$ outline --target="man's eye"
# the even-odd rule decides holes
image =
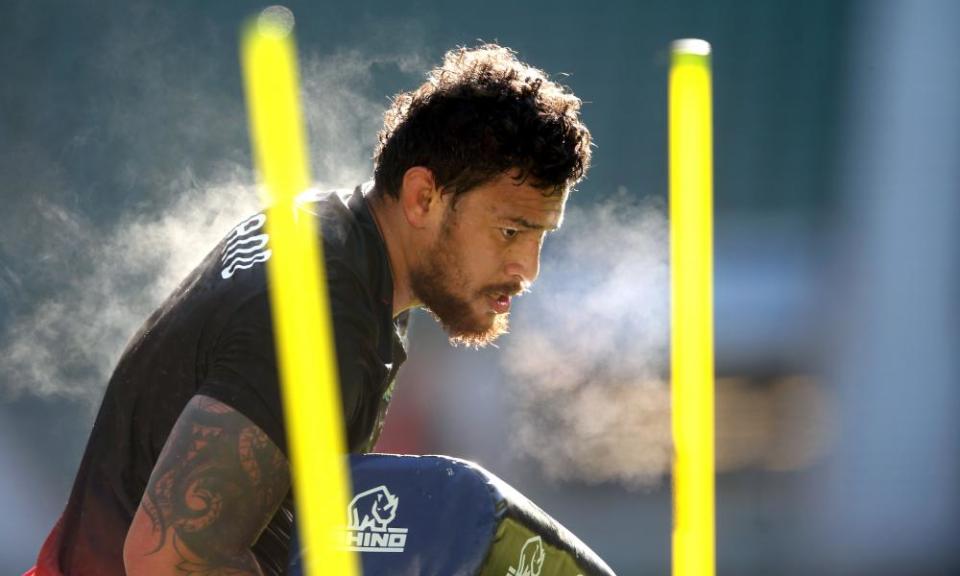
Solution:
[[[518,229],[510,228],[501,228],[501,233],[505,239],[513,239],[519,233]]]

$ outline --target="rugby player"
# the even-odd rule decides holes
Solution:
[[[374,159],[374,181],[346,193],[306,193],[301,208],[317,215],[327,271],[348,450],[365,453],[376,443],[397,371],[405,358],[405,333],[409,309],[420,306],[433,313],[455,343],[483,347],[505,331],[512,298],[535,282],[544,235],[560,226],[569,190],[585,175],[590,159],[590,136],[580,117],[580,100],[539,70],[519,61],[512,50],[491,44],[449,51],[418,89],[397,95],[386,112]],[[262,212],[239,224],[178,287],[131,340],[109,382],[65,510],[41,549],[35,572],[40,575],[282,574],[286,566],[293,504],[264,265],[271,255]]]

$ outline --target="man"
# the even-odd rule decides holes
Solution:
[[[568,191],[584,174],[590,161],[590,135],[579,117],[580,100],[496,44],[451,51],[418,90],[398,95],[386,114],[375,159],[375,185],[358,187],[350,196],[305,194],[301,208],[316,215],[321,224],[349,451],[366,452],[376,441],[398,368],[405,358],[404,337],[408,310],[419,305],[431,311],[455,342],[481,347],[505,331],[512,298],[536,280],[543,236],[560,225]],[[271,256],[262,213],[238,225],[145,324],[124,353],[109,384],[66,509],[44,545],[38,561],[37,574],[282,574],[287,560],[292,500],[264,264]]]

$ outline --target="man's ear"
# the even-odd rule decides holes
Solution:
[[[433,221],[437,221],[443,212],[443,199],[432,172],[424,167],[416,166],[408,169],[404,175],[400,191],[400,204],[407,222],[413,227],[419,229],[425,228]]]

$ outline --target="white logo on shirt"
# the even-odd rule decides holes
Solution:
[[[229,235],[221,256],[221,262],[223,266],[221,273],[222,278],[229,279],[238,270],[249,269],[258,263],[266,262],[272,255],[272,251],[266,248],[269,238],[267,234],[261,232],[267,217],[263,214],[256,214],[233,229]]]

